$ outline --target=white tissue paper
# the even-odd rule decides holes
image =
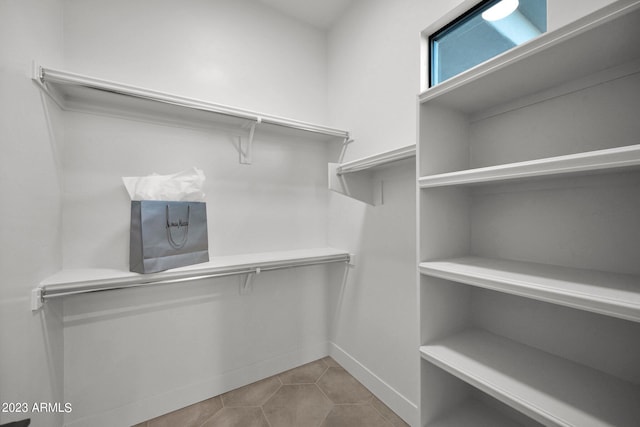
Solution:
[[[131,200],[150,200],[173,201],[180,201],[205,202],[205,195],[202,190],[205,177],[203,171],[195,167],[170,175],[159,175],[154,173],[150,175],[141,177],[123,177],[122,180],[130,196]]]

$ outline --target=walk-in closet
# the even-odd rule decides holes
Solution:
[[[630,427],[640,425],[640,112],[640,0],[329,0],[0,0],[0,427],[495,427],[499,426]]]

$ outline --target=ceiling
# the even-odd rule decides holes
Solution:
[[[354,0],[257,0],[272,7],[294,18],[322,29],[327,29],[338,19],[341,14]]]

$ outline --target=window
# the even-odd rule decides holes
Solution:
[[[433,86],[499,54],[546,32],[547,22],[546,0],[486,0],[433,34],[429,38],[429,86]]]

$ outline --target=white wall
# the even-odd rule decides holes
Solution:
[[[548,30],[551,31],[576,20],[609,4],[613,3],[616,0],[590,0],[580,1],[574,0],[570,1],[556,0],[547,0]]]
[[[409,423],[417,425],[417,408],[419,381],[418,334],[415,239],[416,233],[415,167],[412,161],[402,161],[377,174],[375,179],[384,180],[384,206],[372,207],[333,193],[330,198],[330,244],[358,253],[358,262],[344,289],[334,328],[334,357],[346,366],[382,400]],[[382,1],[356,1],[329,33],[329,110],[331,123],[350,130],[355,141],[347,150],[345,160],[351,160],[415,143],[415,97],[418,92],[419,48],[419,34],[428,19],[446,12],[456,2]]]
[[[61,4],[56,1],[18,0],[3,0],[0,4],[0,180],[0,354],[0,402],[26,402],[30,413],[0,413],[0,424],[30,417],[34,427],[56,427],[62,424],[62,416],[58,414],[35,414],[30,412],[34,402],[62,402],[62,356],[63,348],[60,307],[53,303],[44,313],[32,314],[30,310],[30,291],[45,277],[60,268],[60,193],[55,160],[46,113],[48,105],[31,79],[31,63],[33,59],[43,59],[59,65],[62,55],[62,23]]]
[[[74,404],[74,411],[64,418],[69,426],[125,426],[140,422],[282,371],[328,354],[330,295],[326,266],[262,273],[254,281],[252,294],[239,296],[239,277],[103,294],[67,297],[64,304],[65,398]],[[251,165],[240,165],[232,133],[209,127],[66,111],[63,116],[66,136],[61,148],[64,174],[63,263],[65,268],[94,267],[128,269],[129,200],[119,177],[178,171],[195,165],[205,170],[211,256],[327,246],[327,145],[321,142],[273,135],[257,129]],[[64,4],[65,69],[182,95],[322,124],[326,119],[326,34],[278,13],[255,1],[191,0],[187,2],[68,0]]]
[[[65,0],[65,67],[77,72],[210,101],[297,119],[325,123],[327,109],[325,45],[325,34],[319,30],[282,15],[260,2],[249,0],[182,0],[179,6],[172,0],[148,1],[144,0],[86,1]]]
[[[336,319],[334,343],[345,362],[351,360],[360,374],[358,378],[371,387],[378,387],[383,400],[410,423],[419,425],[417,407],[419,388],[418,322],[415,265],[415,169],[404,164],[397,166],[393,176],[385,177],[385,207],[373,208],[336,194],[330,197],[330,244],[361,254],[356,273],[350,275]],[[420,32],[457,7],[466,10],[478,1],[431,1],[405,0],[392,2],[381,0],[356,0],[330,32],[328,38],[328,69],[329,115],[331,123],[350,130],[355,141],[349,147],[345,157],[347,161],[415,143],[416,139],[416,96],[420,90]],[[611,2],[610,0],[574,1],[548,0],[549,30],[555,29]],[[337,161],[337,150],[332,160]]]
[[[412,184],[415,180],[415,168],[411,158],[374,174],[374,179],[383,181],[384,205],[371,206],[336,193],[330,196],[330,245],[347,249],[357,255],[356,267],[350,270],[347,282],[340,292],[332,329],[332,356],[406,421],[411,421],[416,412],[415,397],[418,388],[416,350],[418,346],[418,324],[415,279],[415,189]]]

